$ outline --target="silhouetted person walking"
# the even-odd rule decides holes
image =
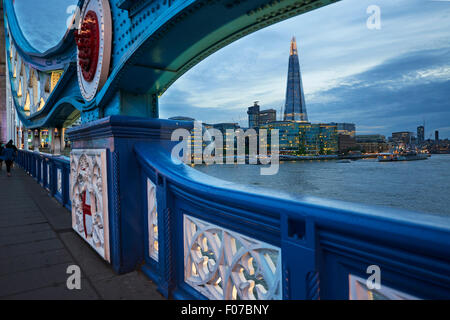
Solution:
[[[7,172],[8,177],[12,176],[11,175],[11,168],[13,164],[17,150],[16,146],[14,145],[12,140],[10,140],[4,147],[2,156],[5,161]]]

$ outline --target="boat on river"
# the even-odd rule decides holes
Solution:
[[[427,159],[429,157],[428,155],[424,153],[420,153],[413,151],[406,151],[408,152],[394,153],[380,153],[377,158],[379,162],[401,161],[406,161],[423,160]]]

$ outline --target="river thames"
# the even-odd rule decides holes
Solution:
[[[229,181],[242,184],[274,189],[292,194],[301,194],[373,205],[385,206],[435,214],[450,216],[450,155],[432,155],[430,159],[417,161],[379,162],[375,159],[368,159],[353,161],[349,163],[340,163],[334,160],[316,161],[281,162],[278,174],[270,176],[260,175],[260,165],[207,165],[195,166],[196,169],[209,175]]]

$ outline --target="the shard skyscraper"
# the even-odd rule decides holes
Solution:
[[[291,120],[304,122],[308,122],[305,100],[304,95],[298,55],[297,46],[295,37],[293,37],[291,41],[289,63],[285,105],[284,112],[284,120]]]

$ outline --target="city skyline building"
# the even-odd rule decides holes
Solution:
[[[386,140],[386,136],[379,134],[367,134],[363,135],[356,135],[356,141],[362,152],[371,153],[383,152],[387,152],[389,149],[389,145]]]
[[[249,107],[247,111],[249,128],[253,128],[261,126],[261,125],[276,121],[276,110],[274,109],[260,110],[260,106],[258,105],[258,101],[255,101],[253,106]]]
[[[274,129],[279,131],[279,137],[278,146],[277,146],[282,154],[320,155],[335,154],[338,150],[338,141],[337,126],[334,124],[320,123],[316,124],[312,124],[308,122],[292,121],[276,121],[261,126],[260,129],[267,129],[269,132]],[[267,148],[269,149],[274,147],[276,143],[270,139],[271,135],[269,134],[267,142]]]
[[[414,134],[413,132],[405,131],[402,131],[398,132],[394,132],[392,133],[392,137],[391,139],[393,143],[400,144],[408,145],[412,143],[412,141],[414,138]]]
[[[330,125],[334,125],[338,128],[337,129],[338,134],[344,135],[348,135],[352,137],[355,137],[356,131],[356,125],[353,123],[339,123],[331,122]]]
[[[290,47],[290,51],[288,71],[285,106],[284,111],[284,121],[293,121],[308,122],[304,93],[301,74],[298,55],[298,51],[295,37],[293,37],[291,41]]]
[[[419,145],[423,144],[425,140],[425,129],[423,125],[417,127],[417,141]]]

